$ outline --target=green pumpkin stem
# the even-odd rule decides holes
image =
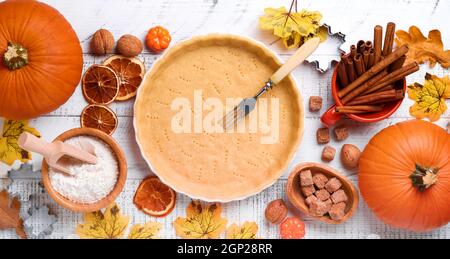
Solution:
[[[28,52],[26,48],[25,48],[21,45],[17,43],[15,43],[9,42],[6,50],[3,57],[3,63],[11,70],[19,69],[27,65],[28,63]]]
[[[420,192],[424,191],[429,188],[433,185],[438,181],[438,174],[439,168],[424,167],[420,165],[416,165],[415,171],[409,176],[412,181],[413,186],[417,187]]]

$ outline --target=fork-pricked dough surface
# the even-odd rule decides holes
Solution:
[[[135,105],[135,119],[136,137],[144,157],[161,180],[176,190],[192,197],[210,201],[229,201],[243,198],[257,193],[275,182],[281,175],[292,158],[302,135],[303,125],[303,107],[301,98],[291,77],[286,79],[262,98],[278,98],[280,106],[279,115],[279,140],[277,144],[260,144],[261,132],[257,133],[210,134],[205,133],[175,134],[171,128],[172,117],[179,111],[171,111],[171,103],[175,98],[186,97],[193,104],[194,90],[202,90],[203,98],[218,97],[225,103],[225,98],[245,98],[255,94],[280,65],[275,56],[263,46],[243,37],[227,35],[209,35],[191,39],[171,48],[154,66],[141,85]],[[250,116],[256,116],[257,112],[253,112]]]

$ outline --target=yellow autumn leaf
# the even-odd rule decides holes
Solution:
[[[176,232],[176,234],[180,237],[188,239],[217,239],[220,235],[226,228],[227,220],[221,217],[221,211],[222,209],[220,204],[216,203],[205,205],[197,201],[192,201],[188,206],[186,210],[186,218],[179,217],[175,220],[174,225]]]
[[[410,63],[416,61],[421,64],[428,61],[430,66],[431,67],[435,67],[436,63],[440,63],[443,68],[450,68],[450,50],[444,50],[444,46],[442,40],[441,34],[439,30],[434,30],[430,31],[427,39],[423,34],[417,26],[411,26],[408,32],[401,30],[396,32],[397,37],[395,41],[398,46],[405,44],[407,44],[409,48],[409,52],[407,54],[407,59],[406,63]]]
[[[441,78],[427,73],[425,77],[425,82],[423,85],[418,83],[408,86],[408,92],[409,98],[415,101],[414,105],[410,109],[410,114],[418,119],[427,118],[432,122],[438,120],[443,113],[447,110],[446,100],[444,99],[450,98],[450,80],[449,75]]]
[[[275,36],[279,37],[287,48],[299,47],[308,39],[318,35],[323,42],[326,38],[328,34],[324,35],[320,25],[320,20],[322,19],[322,15],[318,12],[314,12],[303,9],[299,12],[289,11],[284,7],[278,8],[266,8],[264,11],[264,15],[260,17],[259,22],[260,29],[272,31]]]
[[[156,222],[148,222],[148,223],[141,225],[143,224],[137,224],[131,227],[130,232],[128,236],[128,239],[156,239],[159,232],[161,228],[161,224]]]
[[[258,230],[258,225],[254,222],[246,222],[241,226],[236,225],[238,224],[233,224],[227,229],[226,234],[226,239],[257,239],[256,234]]]
[[[8,165],[12,165],[17,159],[24,163],[28,161],[32,158],[31,153],[25,150],[21,149],[18,145],[18,139],[20,135],[24,132],[28,132],[36,136],[40,137],[40,133],[35,129],[29,126],[28,121],[24,120],[4,120],[2,135],[0,137],[0,161],[1,161]]]
[[[76,232],[79,237],[83,239],[118,239],[123,238],[127,227],[129,222],[129,217],[121,214],[120,209],[116,203],[110,205],[106,208],[104,212],[98,211],[90,213],[86,213],[84,216],[84,223],[77,225]]]

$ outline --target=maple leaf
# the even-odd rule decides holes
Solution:
[[[421,64],[429,61],[430,67],[434,67],[436,63],[440,63],[443,68],[450,68],[450,50],[444,50],[441,34],[439,30],[434,30],[430,31],[427,38],[423,35],[419,28],[415,26],[411,26],[408,32],[401,30],[396,32],[397,37],[395,41],[398,46],[405,44],[407,44],[409,48],[409,52],[407,54],[407,59],[406,63],[410,63],[416,61]]]
[[[229,239],[256,239],[256,234],[258,230],[258,225],[254,222],[246,222],[241,226],[236,225],[238,224],[233,224],[227,229],[226,234],[226,238]]]
[[[410,109],[410,114],[419,119],[426,118],[433,122],[439,119],[442,114],[446,111],[447,107],[445,100],[446,98],[450,98],[450,78],[447,76],[440,78],[436,76],[427,73],[425,77],[425,81],[424,85],[418,83],[408,86],[408,92],[409,98],[415,101],[414,105]]]
[[[23,239],[27,238],[23,225],[23,221],[20,216],[20,212],[21,204],[17,197],[13,198],[10,205],[10,199],[9,195],[5,190],[0,193],[0,229],[5,229],[14,228],[18,236]]]
[[[320,25],[320,20],[322,19],[322,15],[318,12],[314,12],[303,9],[299,12],[293,11],[294,0],[289,11],[287,11],[285,7],[275,8],[266,8],[264,11],[265,15],[261,16],[259,20],[259,25],[262,30],[271,30],[275,36],[279,37],[287,48],[299,47],[310,38],[320,35],[319,36],[323,42],[326,38],[328,34],[324,35]]]
[[[28,132],[39,137],[40,137],[40,133],[35,129],[28,125],[28,121],[24,120],[5,120],[3,126],[3,131],[0,137],[0,161],[1,161],[10,166],[17,160],[19,160],[22,162],[28,162],[31,158],[31,153],[27,151],[20,148],[18,144],[18,139],[20,135],[24,132]]]
[[[115,203],[108,206],[105,210],[105,212],[99,211],[84,214],[84,223],[77,225],[76,232],[79,237],[83,239],[118,239],[123,238],[125,232],[129,222],[129,217],[121,214],[120,209]]]
[[[175,220],[174,224],[177,235],[183,238],[192,239],[215,239],[219,237],[221,233],[225,230],[227,221],[226,219],[221,217],[221,205],[217,203],[207,205],[203,205],[197,201],[191,201],[186,210],[186,218],[179,217]]]
[[[139,224],[133,225],[128,236],[128,239],[156,239],[157,235],[161,228],[161,224],[156,222],[149,222],[143,225]]]

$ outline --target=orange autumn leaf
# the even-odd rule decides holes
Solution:
[[[430,31],[427,38],[423,35],[419,28],[415,26],[411,26],[408,32],[401,30],[396,32],[397,37],[395,40],[398,46],[405,44],[407,44],[409,48],[409,51],[407,55],[407,59],[406,63],[410,63],[416,61],[421,64],[428,61],[430,66],[431,67],[435,67],[436,63],[440,63],[443,68],[450,68],[450,50],[444,50],[444,46],[442,40],[441,34],[439,30],[434,30]]]
[[[186,218],[179,217],[175,220],[174,225],[176,232],[176,234],[180,237],[188,239],[217,239],[226,228],[227,220],[221,217],[221,211],[222,209],[220,204],[216,203],[205,205],[197,201],[192,201],[188,206],[186,210]]]
[[[0,192],[0,193],[0,230],[12,228],[15,229],[18,236],[23,239],[26,239],[27,237],[23,227],[23,221],[20,216],[20,212],[21,204],[17,197],[14,197],[10,203],[10,195],[5,191]]]

